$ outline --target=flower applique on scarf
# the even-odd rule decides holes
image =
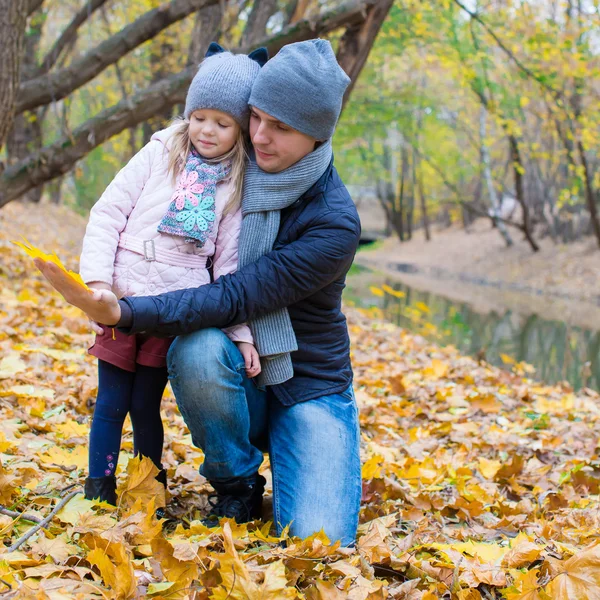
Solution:
[[[215,203],[216,187],[218,182],[228,177],[231,171],[231,162],[210,163],[205,161],[193,146],[184,168],[178,177],[176,189],[172,197],[167,211],[158,227],[158,232],[184,237],[186,242],[194,242],[198,248],[204,246],[212,229],[215,219]]]

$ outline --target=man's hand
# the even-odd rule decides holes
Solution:
[[[261,368],[259,355],[254,345],[246,342],[237,342],[237,345],[245,361],[246,373],[249,378],[252,378],[256,376],[261,372]]]
[[[102,282],[90,282],[86,285],[93,290],[105,290],[112,291],[112,286],[106,283]],[[98,335],[104,335],[104,330],[100,324],[90,318],[89,321],[91,329]]]
[[[64,298],[67,302],[79,308],[86,313],[91,320],[109,326],[115,326],[121,316],[121,311],[117,298],[112,291],[106,289],[89,291],[83,288],[55,264],[36,258],[34,262],[36,266],[50,283]]]

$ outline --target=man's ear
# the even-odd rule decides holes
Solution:
[[[226,50],[216,42],[211,42],[206,52],[205,57],[206,58],[207,58],[214,55],[219,53],[226,52]]]
[[[260,47],[249,54],[248,57],[258,63],[262,68],[269,58],[268,55],[268,50],[264,47]]]

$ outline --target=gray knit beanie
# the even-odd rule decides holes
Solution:
[[[329,41],[320,38],[286,45],[261,69],[254,83],[250,96],[249,104],[303,133],[322,141],[332,138],[341,110],[343,95],[350,82],[349,78],[339,65]]]
[[[226,51],[216,43],[212,42],[191,84],[187,94],[184,116],[187,120],[195,110],[204,109],[212,109],[221,111],[231,115],[244,130],[248,130],[249,116],[248,100],[253,83],[261,68],[268,59],[267,49],[259,48],[248,55],[240,54],[235,55]]]

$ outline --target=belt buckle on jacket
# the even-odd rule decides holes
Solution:
[[[154,261],[156,260],[154,240],[144,240],[143,243],[144,253],[144,257],[146,261]]]

